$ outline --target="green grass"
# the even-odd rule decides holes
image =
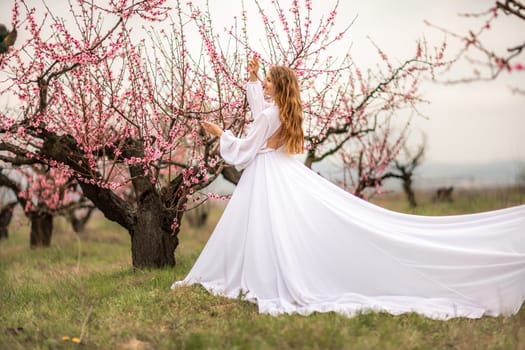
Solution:
[[[221,213],[217,208],[204,228],[196,229],[184,225],[180,236],[181,244],[177,251],[177,268],[160,270],[135,270],[131,268],[129,238],[124,230],[98,216],[90,222],[86,232],[77,237],[63,220],[57,220],[51,248],[29,250],[28,228],[22,218],[12,225],[10,239],[0,242],[0,349],[256,349],[278,349],[299,348],[322,349],[525,349],[525,307],[515,316],[504,318],[485,317],[478,320],[456,319],[445,321],[435,321],[413,314],[394,316],[378,313],[366,313],[350,319],[333,313],[317,314],[306,317],[296,315],[275,317],[258,314],[256,306],[248,302],[212,296],[201,287],[195,286],[169,290],[171,283],[184,277],[197,257]],[[473,193],[457,193],[453,203],[432,203],[428,194],[420,194],[421,207],[414,211],[409,210],[399,196],[391,195],[373,199],[377,203],[393,209],[428,215],[444,215],[487,210],[525,203],[525,194],[517,191],[492,190]],[[81,344],[72,343],[71,337],[81,338]],[[66,335],[70,340],[61,340]]]
[[[521,188],[484,188],[471,190],[459,189],[454,189],[452,196],[452,202],[436,202],[433,200],[434,192],[428,191],[424,191],[416,192],[416,200],[419,205],[415,208],[410,208],[405,198],[404,194],[398,192],[385,194],[371,199],[371,202],[392,210],[421,215],[454,215],[481,212],[514,206],[525,203],[525,189]]]

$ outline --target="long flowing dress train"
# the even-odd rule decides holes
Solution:
[[[448,319],[454,317],[478,318],[484,315],[510,315],[518,312],[525,298],[525,205],[476,214],[434,217],[410,215],[389,211],[351,195],[304,166],[301,162],[279,150],[268,149],[265,142],[279,127],[278,107],[264,103],[260,83],[248,83],[247,94],[255,119],[247,137],[240,139],[227,130],[221,138],[221,154],[226,161],[245,170],[220,220],[198,259],[185,279],[174,283],[171,288],[198,283],[213,293],[232,298],[242,297],[257,303],[260,312],[269,314],[326,312],[333,311],[349,316],[368,311],[382,311],[394,314],[414,312],[436,319]]]

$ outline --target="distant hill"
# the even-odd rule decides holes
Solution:
[[[471,187],[504,186],[516,184],[519,173],[525,172],[525,161],[495,161],[493,162],[465,164],[459,163],[434,163],[422,164],[416,175],[416,187],[423,188],[444,186]]]
[[[517,160],[515,161],[499,161],[479,163],[423,163],[416,171],[414,181],[414,188],[435,188],[445,186],[452,186],[466,188],[483,187],[506,186],[516,184],[518,174],[525,172],[525,160]],[[326,162],[326,163],[315,166],[315,170],[332,181],[340,179],[342,175],[342,171],[337,165]],[[392,179],[385,183],[385,187],[390,190],[400,189],[400,180]]]
[[[525,171],[525,161],[494,161],[496,162],[476,163],[423,163],[416,171],[414,182],[414,188],[425,189],[453,186],[457,188],[473,188],[506,186],[516,184],[518,174]],[[330,180],[335,181],[341,178],[342,174],[341,168],[329,161],[314,165],[314,170]],[[215,193],[228,194],[233,192],[235,186],[221,178],[204,190]],[[401,181],[392,179],[385,182],[384,187],[389,190],[401,190]]]

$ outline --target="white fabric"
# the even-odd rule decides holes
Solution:
[[[241,139],[234,136],[232,132],[227,130],[223,133],[220,139],[220,152],[225,161],[240,170],[246,168],[254,159],[257,154],[261,152],[272,151],[266,147],[267,139],[275,133],[280,126],[279,111],[275,105],[266,103],[263,97],[262,88],[260,83],[247,83],[247,91],[248,101],[253,112],[254,109],[258,113],[249,129],[246,137]]]
[[[262,111],[272,105],[264,100],[263,90],[262,87],[261,82],[258,80],[254,82],[248,82],[246,85],[246,90],[248,102],[254,118],[256,118],[260,115]]]
[[[243,140],[228,134],[221,139],[221,153],[227,161],[238,166],[247,166],[219,222],[197,261],[185,279],[174,283],[172,287],[199,283],[213,293],[232,298],[242,297],[257,303],[260,312],[269,314],[326,312],[333,311],[349,316],[368,311],[383,311],[395,314],[414,312],[436,319],[459,317],[478,318],[484,315],[509,315],[518,312],[525,298],[525,205],[483,213],[457,216],[430,217],[402,214],[381,208],[349,194],[307,168],[299,161],[283,153],[265,148],[265,137],[271,135],[276,109],[272,107],[259,114],[268,121],[259,125],[256,117],[253,133]]]

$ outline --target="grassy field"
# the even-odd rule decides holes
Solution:
[[[135,270],[131,268],[129,238],[124,230],[98,216],[90,222],[86,232],[77,237],[66,222],[57,220],[51,248],[29,250],[28,226],[20,218],[12,225],[10,239],[0,242],[0,349],[243,349],[279,349],[298,348],[323,349],[525,349],[525,306],[513,317],[501,318],[484,317],[478,320],[456,319],[445,321],[435,321],[413,314],[399,316],[377,313],[362,314],[350,319],[333,313],[313,315],[306,317],[296,315],[275,317],[258,314],[255,304],[212,296],[199,286],[169,290],[171,283],[184,277],[195,260],[221,213],[220,208],[213,211],[210,219],[205,227],[197,229],[184,225],[177,254],[178,264],[176,268],[160,270]],[[444,215],[483,211],[525,203],[525,192],[503,190],[485,190],[474,192],[457,192],[452,203],[432,203],[430,193],[417,194],[422,206],[410,211],[401,195],[393,194],[375,198],[374,202],[391,209],[428,215]]]

